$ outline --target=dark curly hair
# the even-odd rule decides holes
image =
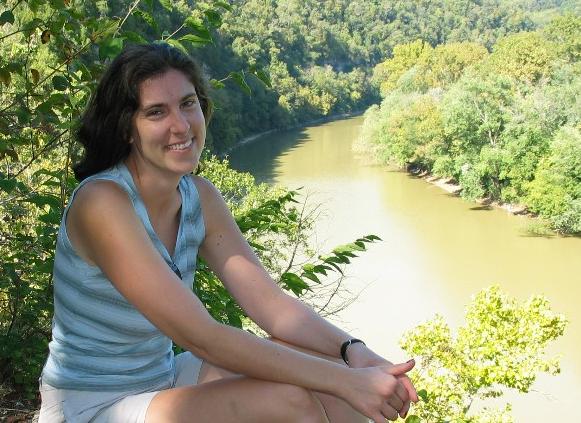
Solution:
[[[208,96],[208,90],[200,69],[192,58],[175,48],[165,43],[154,43],[142,45],[129,45],[113,60],[104,73],[81,119],[77,135],[79,141],[84,147],[84,155],[81,161],[73,166],[75,177],[80,181],[92,175],[115,165],[126,158],[130,151],[129,141],[132,129],[132,119],[139,106],[139,84],[147,79],[173,69],[178,70],[185,74],[194,85],[207,125],[212,113],[212,103]]]

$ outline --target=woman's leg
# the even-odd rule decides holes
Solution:
[[[317,392],[314,394],[319,398],[325,409],[330,422],[331,423],[368,423],[369,419],[355,410],[345,401],[335,396]],[[274,342],[302,352],[344,365],[345,365],[342,359],[330,356],[310,350],[292,345],[277,339],[270,339]]]
[[[152,400],[146,413],[146,423],[187,423],[212,423],[216,422],[231,423],[270,423],[275,422],[328,423],[323,409],[319,401],[310,391],[296,386],[258,380],[242,376],[233,376],[193,386],[176,388],[160,391]]]
[[[317,397],[322,404],[331,423],[366,423],[370,420],[356,411],[347,403],[338,397],[318,392],[314,392],[315,397]],[[229,371],[212,365],[205,361],[200,371],[198,382],[200,384],[225,378],[229,378],[237,375]],[[342,364],[344,364],[341,359],[336,358],[294,346],[290,344],[275,339],[271,339],[272,341],[303,352],[312,355]]]

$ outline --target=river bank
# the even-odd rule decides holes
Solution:
[[[309,126],[332,121],[342,119],[363,115],[366,110],[360,110],[358,111],[350,112],[326,116],[306,122],[298,123],[289,127],[271,129],[251,135],[243,138],[237,143],[218,156],[224,158],[237,149],[270,134],[288,131]]]
[[[427,182],[440,188],[452,195],[461,196],[462,188],[458,183],[451,178],[443,178],[435,176],[428,172],[415,173],[409,170],[408,173],[420,178]],[[474,201],[481,206],[488,206],[502,209],[514,215],[524,215],[533,218],[539,217],[529,211],[525,205],[507,203],[492,201],[487,198],[482,198]]]

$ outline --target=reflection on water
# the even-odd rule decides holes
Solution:
[[[497,282],[504,290],[522,300],[533,294],[546,294],[555,310],[566,314],[570,321],[565,336],[551,347],[551,353],[563,353],[562,374],[556,377],[541,376],[533,392],[526,395],[509,394],[505,399],[513,404],[513,414],[519,422],[566,421],[581,421],[578,405],[581,400],[581,354],[577,351],[581,345],[581,238],[544,237],[526,236],[522,229],[528,222],[527,217],[513,216],[499,209],[476,206],[410,175],[383,167],[366,165],[352,154],[351,143],[357,136],[362,119],[358,117],[310,127],[299,131],[271,135],[232,152],[231,159],[234,168],[250,171],[262,181],[279,183],[293,189],[302,186],[312,194],[313,201],[325,203],[326,215],[317,225],[317,238],[327,248],[350,241],[361,235],[378,234],[384,241],[373,246],[349,268],[351,287],[364,290],[361,297],[340,316],[345,326],[378,350],[394,360],[405,359],[396,342],[405,331],[439,313],[455,327],[463,322],[463,307],[474,293]]]

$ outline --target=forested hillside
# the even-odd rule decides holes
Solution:
[[[377,91],[370,83],[370,75],[374,65],[391,56],[394,46],[420,38],[432,46],[447,42],[472,40],[480,42],[489,48],[502,35],[534,28],[534,24],[529,17],[527,7],[496,1],[444,1],[390,2],[382,0],[343,0],[303,1],[250,0],[235,2],[232,11],[226,14],[217,36],[218,50],[225,53],[216,61],[216,46],[208,46],[199,52],[201,59],[210,65],[210,72],[217,79],[226,72],[221,70],[226,58],[236,58],[249,66],[257,66],[270,74],[273,90],[266,90],[254,81],[249,81],[254,93],[249,98],[237,90],[224,90],[217,94],[221,109],[211,127],[214,149],[219,152],[224,151],[243,136],[267,129],[285,127],[325,116],[360,110],[379,99]]]
[[[547,219],[553,229],[567,233],[581,232],[581,110],[579,102],[581,95],[580,59],[581,51],[581,18],[572,14],[556,18],[541,30],[510,35],[498,40],[489,52],[483,44],[471,42],[447,43],[434,47],[420,40],[395,46],[393,57],[375,66],[374,78],[383,96],[382,106],[375,106],[367,111],[362,141],[363,146],[372,147],[374,157],[379,161],[392,162],[415,172],[427,172],[459,183],[466,198],[519,204]]]

